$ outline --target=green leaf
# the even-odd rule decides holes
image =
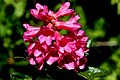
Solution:
[[[119,16],[120,14],[120,0],[117,5],[117,12]]]
[[[117,3],[118,3],[119,0],[111,0],[111,4],[113,5]]]
[[[26,58],[18,56],[13,58],[16,60],[19,60],[14,62],[16,63],[13,63],[18,66],[25,66],[29,65],[29,64]]]
[[[32,77],[27,75],[25,75],[21,73],[15,72],[16,73],[11,73],[11,74],[10,76],[12,80],[32,80]]]
[[[109,74],[107,70],[106,72],[105,70],[92,67],[88,67],[88,70],[87,71],[78,73],[78,75],[79,75],[87,79],[88,80],[92,80],[94,78],[99,77],[103,77]]]
[[[84,25],[85,27],[87,22],[86,17],[84,11],[84,10],[81,6],[77,6],[76,5],[75,10],[78,15],[80,15],[79,23],[84,27]]]
[[[21,0],[16,3],[14,1],[13,5],[15,8],[14,17],[18,18],[22,17],[25,11],[26,4],[26,0]]]

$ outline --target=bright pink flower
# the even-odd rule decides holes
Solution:
[[[54,14],[54,18],[56,19],[62,16],[71,15],[75,14],[74,10],[72,9],[68,9],[70,5],[70,3],[68,2],[64,2],[66,3],[63,3],[59,10],[57,10],[59,11]]]
[[[35,27],[31,26],[28,24],[23,24],[23,26],[27,29],[26,33],[25,31],[23,37],[24,41],[29,42],[38,35],[39,30],[40,32],[40,27]]]
[[[38,19],[43,21],[45,24],[49,24],[51,21],[53,23],[59,20],[57,19],[62,16],[71,15],[75,14],[74,10],[72,9],[68,9],[70,5],[70,3],[68,2],[64,2],[66,3],[63,3],[59,10],[57,10],[59,11],[55,13],[52,11],[47,9],[49,8],[45,5],[43,7],[41,4],[37,3],[36,5],[36,9],[31,9],[30,12],[34,17]]]
[[[79,30],[81,27],[81,25],[77,22],[80,17],[81,16],[75,15],[75,14],[74,10],[70,9],[69,10],[70,3],[68,2],[66,2],[62,4],[59,10],[55,13],[52,11],[47,9],[49,8],[46,5],[42,6],[41,4],[37,3],[36,5],[36,9],[31,9],[30,12],[33,16],[39,20],[41,20],[43,21],[45,26],[37,27],[30,26],[29,24],[23,24],[23,26],[28,30],[24,33],[23,37],[25,42],[29,42],[30,43],[27,49],[28,55],[28,60],[31,65],[37,65],[40,71],[43,68],[45,60],[48,65],[51,65],[56,62],[61,68],[65,68],[69,70],[73,70],[77,71],[77,69],[83,69],[85,66],[86,61],[87,61],[84,55],[89,49],[86,47],[88,38],[83,30]],[[71,18],[67,21],[64,22],[58,19],[62,16],[67,16],[65,15],[70,15]],[[62,35],[58,32],[62,29],[64,29],[69,31],[68,34],[64,35]]]
[[[67,55],[63,57],[61,57],[63,58],[59,60],[58,63],[60,67],[65,68],[69,70],[71,70],[75,69],[76,65],[75,64],[76,60],[75,60],[74,56],[73,56],[70,54]]]
[[[84,68],[86,61],[85,57],[84,56],[84,55],[88,50],[87,46],[86,48],[88,37],[86,37],[84,31],[80,30],[77,32],[72,32],[68,35],[65,36],[60,39],[62,40],[59,40],[57,44],[58,44],[59,48],[58,51],[59,49],[59,51],[62,55],[62,57],[60,58],[58,63],[61,67],[69,69],[69,70],[78,68],[79,66],[79,70],[80,69]],[[82,62],[83,58],[84,60],[82,64]]]
[[[80,58],[79,56],[75,55],[75,53],[63,53],[66,54],[65,56],[61,58],[58,62],[58,64],[61,68],[65,68],[69,70],[73,70],[77,71],[79,69],[84,69],[85,65],[87,61],[85,57]]]
[[[51,45],[52,44],[52,40],[56,39],[55,38],[54,35],[54,31],[51,29],[47,27],[41,27],[41,31],[40,29],[38,38],[40,42],[40,43],[44,43],[44,41],[47,45]]]
[[[81,25],[76,21],[80,18],[78,15],[74,17],[71,17],[68,21],[64,22],[60,21],[55,22],[55,26],[59,29],[65,29],[70,31],[74,31],[79,29],[80,27],[81,29]]]
[[[36,9],[31,9],[30,12],[35,18],[42,20],[44,20],[44,17],[45,19],[48,13],[48,7],[46,5],[42,6],[41,4],[37,3],[36,5]]]
[[[29,42],[33,40],[33,39],[37,37],[40,42],[41,43],[45,42],[47,45],[51,45],[52,44],[52,40],[54,40],[54,30],[50,29],[49,26],[49,25],[46,27],[43,26],[39,27],[35,27],[31,26],[28,24],[24,24],[23,26],[27,29],[26,33],[25,31],[23,36],[24,40],[24,41]]]
[[[60,55],[58,52],[56,47],[52,46],[48,48],[50,49],[49,50],[46,56],[46,60],[47,64],[51,65],[51,64],[55,62],[59,59]]]
[[[28,55],[28,59],[31,65],[34,65],[39,64],[39,69],[41,70],[43,66],[44,62],[45,55],[45,51],[41,44],[39,42],[35,41],[34,43],[29,44],[27,51],[29,54]]]

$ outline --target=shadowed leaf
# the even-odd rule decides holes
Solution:
[[[27,75],[23,75],[25,74],[14,72],[16,73],[11,73],[10,77],[11,77],[12,80],[32,80],[32,77]]]

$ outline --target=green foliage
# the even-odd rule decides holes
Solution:
[[[11,73],[10,77],[11,77],[12,80],[32,80],[32,78],[30,76],[19,73]]]
[[[119,16],[120,14],[120,0],[111,0],[111,3],[112,5],[117,4],[117,12]]]
[[[86,28],[87,24],[87,20],[85,15],[84,10],[81,6],[76,6],[75,8],[76,14],[80,15],[79,23],[80,22],[82,26],[82,27]]]
[[[88,70],[87,70],[83,72],[78,73],[78,75],[85,77],[87,80],[93,80],[93,78],[102,77],[103,77],[109,74],[108,72],[102,69],[100,69],[92,67],[88,67]]]
[[[75,73],[79,76],[81,76],[87,79],[88,80],[93,80],[94,78],[103,77],[109,74],[108,72],[102,69],[100,69],[92,67],[88,67],[88,70],[83,71],[85,72],[81,72]],[[12,80],[32,80],[33,78],[31,76],[25,75],[21,73],[15,72],[14,72],[10,74],[10,76]],[[40,76],[35,78],[37,79],[36,80],[44,79],[43,80],[45,79],[46,80],[57,80],[54,78],[50,78],[50,77],[48,74],[46,77],[42,78]],[[55,73],[54,76],[56,75]],[[53,71],[54,71],[54,70],[53,69]],[[59,77],[59,76],[58,75],[58,77]]]
[[[91,36],[96,37],[104,37],[105,35],[105,29],[103,29],[105,24],[105,19],[104,18],[100,18],[94,22],[94,29],[93,33],[95,33]]]

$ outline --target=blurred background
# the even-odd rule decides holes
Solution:
[[[81,17],[79,21],[82,25],[82,29],[86,31],[86,33],[89,37],[91,40],[91,44],[89,53],[88,57],[88,61],[87,65],[107,70],[111,73],[109,75],[105,77],[99,78],[96,80],[120,80],[120,28],[119,30],[120,24],[120,0],[0,0],[0,80],[10,80],[10,74],[13,72],[20,72],[26,74],[33,73],[37,70],[30,66],[29,63],[25,60],[23,59],[27,57],[27,53],[25,51],[28,45],[24,42],[22,37],[25,30],[23,26],[23,23],[28,23],[32,25],[41,25],[40,21],[35,20],[30,14],[29,11],[31,8],[35,8],[35,5],[37,2],[43,5],[48,5],[48,8],[56,12],[59,8],[62,2],[68,1],[72,3],[71,4],[70,8],[74,9],[76,12]],[[63,17],[64,21],[68,18]]]

